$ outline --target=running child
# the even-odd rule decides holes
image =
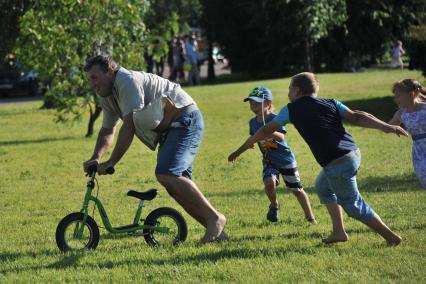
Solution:
[[[316,221],[312,211],[309,199],[301,183],[294,154],[285,140],[286,129],[282,126],[263,140],[258,142],[258,145],[263,157],[262,161],[263,167],[263,181],[266,194],[270,202],[269,208],[266,217],[270,222],[277,222],[279,219],[279,212],[280,206],[276,194],[276,188],[279,184],[279,178],[281,174],[287,188],[294,194],[303,210],[307,221],[315,224]],[[258,129],[274,119],[276,115],[273,111],[272,101],[273,97],[271,91],[267,88],[263,86],[258,86],[252,90],[248,97],[244,99],[244,102],[249,102],[251,111],[256,115],[249,122],[249,131],[250,135],[255,134]]]
[[[228,157],[228,161],[233,161],[255,143],[264,139],[286,124],[291,122],[298,131],[310,148],[316,160],[323,168],[317,178],[315,187],[321,203],[325,204],[331,218],[333,227],[332,232],[323,242],[328,243],[343,242],[348,240],[348,236],[345,230],[341,210],[342,206],[347,214],[365,224],[383,237],[389,246],[395,246],[401,243],[401,237],[388,228],[380,218],[364,200],[357,188],[356,176],[361,160],[360,152],[352,137],[343,127],[342,118],[355,125],[363,127],[379,129],[386,133],[394,133],[398,135],[408,135],[402,127],[390,125],[365,112],[359,111],[353,111],[337,100],[318,98],[319,82],[313,73],[304,72],[293,76],[290,84],[288,96],[290,101],[273,120],[260,129],[239,148]]]
[[[414,170],[423,187],[426,188],[426,97],[422,96],[426,94],[426,88],[423,88],[418,81],[411,79],[406,79],[394,83],[392,90],[394,95],[394,99],[399,108],[390,121],[389,124],[398,125],[404,124],[407,130],[410,134],[413,140],[412,153],[413,164]]]

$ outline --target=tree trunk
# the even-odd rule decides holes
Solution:
[[[98,118],[102,111],[102,109],[97,103],[95,106],[95,110],[93,111],[91,107],[90,110],[90,117],[88,125],[88,129],[85,137],[90,137],[93,135],[94,129],[94,124],[97,118]]]
[[[313,58],[311,42],[309,39],[306,39],[305,42],[305,61],[304,66],[305,64],[305,70],[309,72],[313,72],[312,64],[313,60]]]

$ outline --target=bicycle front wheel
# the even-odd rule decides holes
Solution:
[[[168,232],[163,232],[153,229],[147,228],[143,230],[145,240],[149,244],[153,246],[172,244],[173,245],[177,245],[180,243],[185,241],[187,236],[187,226],[186,222],[184,218],[179,212],[174,209],[166,207],[164,207],[153,210],[147,217],[143,225],[166,228]]]
[[[75,251],[94,249],[97,247],[99,240],[99,229],[94,219],[87,215],[87,219],[85,223],[83,223],[84,214],[79,212],[75,212],[68,215],[61,220],[57,227],[56,232],[56,242],[58,247],[62,252]]]

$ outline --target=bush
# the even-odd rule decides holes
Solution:
[[[426,25],[422,25],[418,26],[414,26],[410,28],[407,45],[407,50],[410,56],[410,69],[418,69],[422,70],[423,76],[426,76],[426,59],[425,55],[426,47]]]

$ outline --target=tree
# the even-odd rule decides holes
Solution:
[[[347,13],[348,17],[343,26],[335,28],[327,38],[320,40],[316,50],[316,54],[319,60],[316,60],[315,64],[318,69],[332,71],[338,71],[352,69],[362,66],[367,66],[380,62],[389,55],[390,50],[395,40],[400,40],[405,41],[409,30],[412,25],[419,25],[426,6],[426,1],[422,0],[368,0],[364,1],[350,0],[346,0]]]
[[[304,41],[305,49],[305,70],[313,71],[313,52],[312,47],[322,38],[326,37],[331,29],[334,27],[342,26],[347,18],[345,0],[336,0],[332,1],[328,0],[310,0],[308,1],[302,1],[303,8],[301,9],[302,13],[297,14],[300,18],[299,20],[301,24],[301,34],[305,35]]]
[[[0,26],[2,27],[0,30],[0,43],[1,41],[0,50],[0,62],[1,64],[7,53],[11,52],[15,46],[15,42],[19,31],[19,20],[20,18],[30,6],[30,0],[3,0],[0,4]]]
[[[201,7],[198,0],[149,0],[150,5],[145,17],[145,23],[149,34],[147,50],[148,54],[153,56],[156,61],[167,56],[169,52],[169,43],[173,37],[182,33],[187,33],[191,26],[197,26],[198,24],[201,12]]]
[[[21,19],[18,55],[25,62],[33,66],[42,80],[49,83],[49,88],[46,94],[46,99],[51,101],[54,107],[58,110],[57,121],[67,121],[71,119],[77,119],[89,109],[91,123],[99,115],[100,109],[96,101],[96,97],[88,87],[85,74],[82,68],[87,57],[98,52],[106,52],[111,54],[121,65],[138,70],[144,65],[143,56],[144,45],[147,35],[144,23],[144,16],[148,7],[148,3],[136,0],[128,1],[112,1],[108,0],[98,1],[76,1],[59,0],[55,1],[38,1],[25,14]],[[87,137],[93,133],[93,127],[89,123]]]
[[[411,27],[410,32],[408,38],[408,42],[407,51],[409,52],[411,61],[410,64],[412,68],[416,68],[421,69],[424,77],[426,77],[426,58],[425,54],[426,48],[426,24],[424,25],[415,26]]]
[[[230,61],[232,72],[247,72],[255,76],[260,74],[273,75],[281,75],[305,69],[311,69],[313,53],[312,46],[320,39],[328,35],[328,31],[334,26],[342,24],[346,18],[345,0],[321,0],[317,1],[287,0],[249,0],[227,1],[222,0],[214,1],[204,0],[200,2],[205,6],[205,14],[209,17],[205,25],[212,30],[212,40],[217,41],[224,47],[224,52]]]

